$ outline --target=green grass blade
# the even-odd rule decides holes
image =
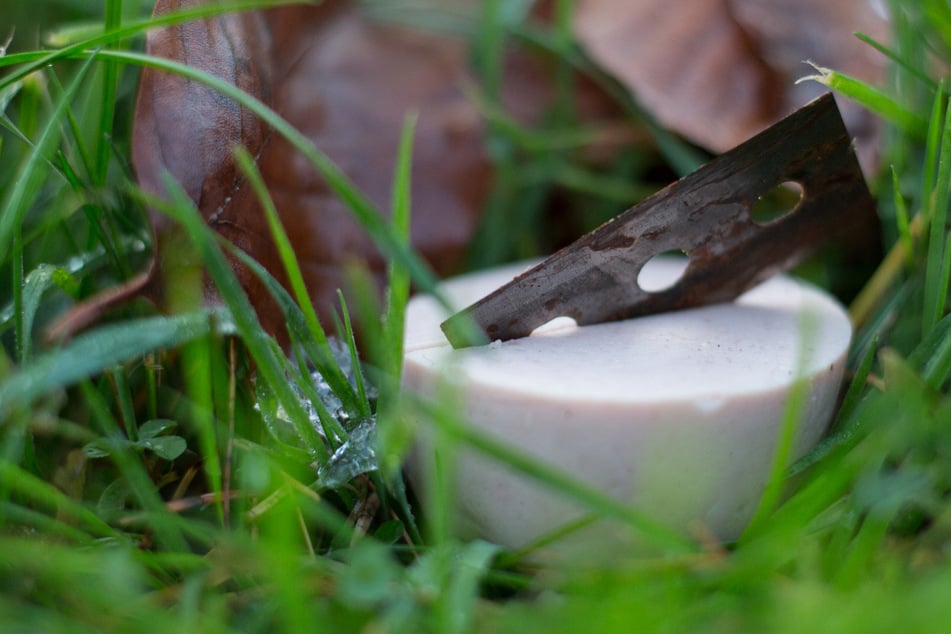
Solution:
[[[807,312],[800,315],[800,337],[796,368],[796,379],[787,393],[781,421],[778,429],[770,471],[758,504],[753,516],[740,539],[741,543],[749,539],[766,525],[770,516],[780,504],[789,469],[792,463],[795,443],[811,387],[809,380],[802,375],[803,368],[808,367],[809,341],[815,330],[815,315]]]
[[[40,306],[40,299],[47,290],[54,285],[53,276],[56,267],[42,264],[27,275],[22,287],[22,300],[18,308],[14,300],[14,309],[20,316],[22,333],[17,337],[20,341],[18,356],[21,362],[28,360],[33,352],[33,321],[36,317],[36,312]]]
[[[399,262],[391,261],[389,265],[386,304],[383,319],[383,342],[387,349],[384,370],[398,384],[402,369],[403,339],[405,320],[405,313],[410,291],[410,279],[408,271]],[[397,163],[393,183],[392,206],[392,221],[396,234],[405,244],[409,244],[411,220],[411,172],[414,134],[417,120],[417,116],[408,116],[404,121],[397,158]]]
[[[13,244],[12,265],[11,269],[12,275],[11,285],[13,289],[14,325],[14,342],[16,357],[21,363],[26,359],[29,353],[29,345],[27,341],[29,334],[25,323],[24,298],[24,289],[25,283],[24,270],[23,238],[21,228],[17,226],[14,231],[12,240]]]
[[[96,144],[96,159],[94,175],[94,183],[101,186],[105,185],[111,153],[111,140],[116,107],[116,95],[118,90],[119,74],[119,66],[117,62],[112,60],[105,60],[102,65],[101,109]],[[105,32],[109,33],[121,28],[122,12],[122,0],[107,0],[105,11]],[[108,43],[107,48],[113,49],[119,47],[120,41]]]
[[[24,335],[22,360],[29,360],[32,354],[33,324],[43,295],[52,287],[63,284],[66,280],[70,280],[71,276],[65,269],[47,264],[41,264],[28,274],[23,285],[23,296],[22,315]]]
[[[917,358],[922,368],[922,375],[928,384],[936,389],[940,389],[951,374],[951,316],[946,316],[932,331],[931,335],[925,339],[920,350],[909,359],[913,364]],[[927,359],[923,363],[919,360],[926,355]]]
[[[93,536],[104,537],[118,537],[119,533],[100,519],[83,505],[67,496],[54,486],[18,467],[0,459],[0,486],[30,501],[35,506],[64,514],[81,526]]]
[[[318,370],[344,404],[349,413],[356,415],[362,412],[362,400],[358,397],[334,360],[329,348],[329,342],[311,301],[302,272],[290,241],[279,217],[277,210],[258,169],[246,148],[238,147],[235,151],[236,160],[252,187],[264,211],[269,228],[291,286],[297,306],[302,314],[310,336],[321,353],[312,359]]]
[[[69,107],[66,113],[69,129],[79,162],[83,166],[85,173],[91,175],[95,171],[92,159],[83,137],[80,123],[73,108]],[[53,163],[53,168],[61,170],[64,178],[77,189],[80,181],[74,170],[64,156],[69,152],[64,150],[61,164]],[[65,91],[56,73],[51,69],[47,74],[50,79],[51,92],[59,99]]]
[[[297,385],[302,392],[310,401],[314,408],[331,450],[335,450],[347,440],[347,433],[334,413],[331,413],[318,391],[310,371],[306,363],[306,353],[297,355]]]
[[[289,384],[282,365],[270,341],[264,334],[255,312],[229,264],[216,244],[211,232],[188,197],[173,178],[166,174],[163,180],[167,190],[172,196],[173,204],[162,205],[160,209],[182,225],[190,239],[194,242],[210,275],[227,307],[241,337],[256,363],[259,376],[265,380],[289,416],[304,446],[314,455],[320,464],[325,464],[329,456],[327,448],[309,419],[308,415]]]
[[[942,80],[934,97],[929,123],[923,160],[922,179],[920,197],[924,208],[928,211],[927,215],[930,222],[930,205],[935,182],[936,173],[938,169],[942,135],[943,131],[942,120],[946,106],[946,97],[944,87],[944,80]]]
[[[879,42],[873,38],[863,33],[854,33],[855,37],[874,48],[881,53],[890,59],[907,72],[923,82],[927,86],[934,90],[938,90],[939,83],[935,81],[923,70],[918,65],[887,46]]]
[[[68,107],[69,101],[82,84],[94,58],[94,53],[77,72],[62,98],[57,102],[48,122],[36,144],[20,169],[0,214],[0,263],[9,256],[15,232],[19,231],[32,199],[46,179],[46,166],[55,151],[55,147],[58,141],[62,119]]]
[[[92,541],[91,535],[63,521],[25,507],[6,502],[0,502],[0,527],[5,522],[9,524],[16,524],[33,528],[43,534],[53,535],[83,545],[89,545]]]
[[[884,92],[846,74],[810,63],[818,73],[797,79],[796,83],[807,81],[816,81],[853,100],[891,122],[905,133],[916,138],[924,138],[927,132],[927,122],[915,112],[902,105],[889,95]]]
[[[206,311],[196,313],[169,317],[145,318],[102,327],[81,335],[60,349],[51,351],[37,357],[0,383],[0,421],[15,407],[27,405],[39,396],[97,374],[115,365],[162,348],[170,348],[209,333],[209,317]]]
[[[854,410],[867,385],[867,381],[878,349],[878,339],[876,336],[867,348],[864,354],[840,406],[837,416],[837,420],[843,420],[849,417]]]
[[[947,237],[946,232],[949,198],[951,198],[951,174],[951,108],[946,108],[942,130],[940,154],[938,161],[937,179],[932,193],[929,199],[931,208],[930,219],[930,229],[926,261],[924,300],[922,312],[922,331],[926,335],[942,317],[945,308],[947,293],[947,279],[945,249]]]
[[[951,10],[946,3],[941,0],[925,0],[912,6],[920,10],[925,20],[932,28],[934,32],[943,42],[945,46],[951,48]]]
[[[221,494],[223,487],[223,476],[219,445],[218,430],[213,391],[213,373],[215,369],[212,358],[212,347],[216,342],[212,332],[186,343],[181,347],[183,365],[190,379],[187,386],[187,392],[194,405],[192,420],[196,429],[202,457],[202,464],[211,492],[215,494],[215,505],[219,523],[224,524],[224,512]]]
[[[478,69],[481,81],[489,98],[495,102],[500,101],[503,72],[504,30],[502,0],[486,0],[481,5],[481,16],[475,51],[476,65]]]
[[[901,192],[899,179],[897,171],[894,166],[891,167],[892,177],[893,197],[896,213],[896,223],[900,242],[904,245],[905,257],[905,263],[909,268],[913,265],[915,257],[914,250],[914,240],[911,233],[909,215],[906,204]]]
[[[747,541],[766,525],[770,516],[779,505],[792,456],[794,444],[809,390],[809,382],[804,379],[798,379],[789,392],[780,426],[769,476],[754,515],[741,537],[741,541]]]
[[[381,449],[380,466],[381,477],[387,481],[383,484],[391,497],[412,540],[421,541],[420,536],[400,471],[400,464],[405,448],[401,438],[405,423],[400,418],[398,393],[402,372],[405,317],[410,291],[410,276],[406,268],[396,261],[389,261],[387,276],[387,289],[382,320],[382,334],[383,358],[379,361],[383,370],[381,379],[377,381],[379,392],[377,407],[378,444]],[[417,117],[414,113],[405,118],[401,134],[393,180],[392,203],[392,223],[397,236],[408,245],[410,240],[412,205],[412,159]]]
[[[343,328],[339,329],[342,337],[344,337],[349,353],[358,397],[361,408],[360,414],[364,417],[368,417],[371,415],[369,403],[367,397],[367,392],[360,361],[359,355],[357,350],[355,334],[352,326],[349,309],[343,293],[338,288],[338,296],[341,307],[341,312],[343,324]]]
[[[116,111],[116,97],[119,87],[119,64],[112,60],[104,60],[102,64],[102,79],[99,120],[99,125],[96,136],[96,163],[92,181],[97,185],[105,185],[109,166],[109,158],[112,153],[111,143],[113,122]],[[105,31],[110,33],[119,29],[122,25],[122,0],[106,0]],[[106,45],[107,48],[118,48],[120,41],[115,41]]]
[[[59,60],[66,59],[79,55],[84,51],[114,44],[141,34],[151,29],[180,24],[190,21],[232,13],[286,5],[307,4],[309,0],[252,0],[228,3],[215,3],[173,12],[128,24],[50,52],[27,52],[0,56],[0,68],[17,65],[23,66],[0,78],[0,90]]]
[[[500,549],[497,545],[477,540],[461,547],[461,551],[453,557],[448,584],[440,598],[440,602],[437,608],[441,624],[440,630],[444,632],[468,632],[472,630],[479,594],[479,584],[490,568],[493,559]]]
[[[138,434],[138,425],[135,414],[135,410],[129,385],[127,373],[124,366],[120,364],[114,367],[111,373],[113,380],[116,396],[116,400],[118,405],[121,418],[126,434],[131,441],[135,441],[139,439]]]
[[[303,314],[311,335],[320,345],[327,345],[328,341],[308,293],[300,267],[290,241],[279,217],[277,210],[254,160],[244,147],[239,146],[233,151],[239,166],[251,185],[262,207],[273,239],[289,279],[294,296]]]
[[[868,569],[873,559],[882,546],[883,541],[888,538],[889,518],[882,518],[871,514],[863,520],[860,529],[852,541],[848,552],[836,574],[836,584],[848,590],[860,584],[864,575],[868,575]]]
[[[287,327],[293,345],[303,351],[302,357],[310,359],[334,393],[343,403],[347,411],[358,412],[360,408],[355,391],[339,366],[329,345],[319,345],[310,335],[310,331],[303,313],[301,309],[283,286],[259,263],[232,244],[222,239],[220,245],[251,270],[265,286],[278,305],[287,321]],[[341,440],[345,435],[334,417],[328,419],[320,418]],[[312,386],[307,385],[312,381],[304,370],[298,369],[301,380],[301,388],[312,394]],[[319,403],[319,398],[313,402]]]

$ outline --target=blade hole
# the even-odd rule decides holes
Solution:
[[[638,274],[637,283],[642,290],[649,293],[656,293],[665,291],[676,285],[683,275],[688,261],[685,250],[669,250],[656,255],[646,262]]]
[[[576,320],[568,316],[558,316],[542,325],[532,331],[532,335],[542,335],[555,336],[568,333],[578,327]]]
[[[750,210],[750,215],[753,221],[761,225],[770,223],[784,216],[794,210],[801,200],[803,195],[803,187],[795,181],[785,181],[767,192],[754,203]]]

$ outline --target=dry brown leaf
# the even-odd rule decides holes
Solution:
[[[146,51],[214,74],[267,103],[339,165],[356,186],[382,211],[388,211],[399,136],[407,113],[418,113],[412,172],[413,218],[412,245],[441,273],[453,273],[462,262],[490,189],[492,168],[486,155],[481,111],[463,95],[463,87],[475,81],[468,68],[468,43],[462,39],[370,20],[358,10],[358,2],[328,0],[320,4],[232,14],[150,32]],[[296,253],[313,302],[326,323],[338,303],[336,289],[347,286],[346,264],[355,260],[368,266],[382,286],[384,258],[311,166],[281,136],[271,133],[258,119],[212,89],[173,74],[147,69],[142,72],[133,133],[133,159],[140,184],[148,191],[163,197],[162,173],[166,170],[183,186],[210,227],[257,260],[283,283],[285,274],[258,201],[236,167],[231,148],[242,143],[255,157]],[[155,258],[148,271],[79,305],[53,328],[52,337],[67,336],[99,318],[110,307],[142,294],[165,308],[174,303],[165,288],[174,268],[189,266],[177,245],[187,241],[180,228],[161,214],[152,214]],[[536,122],[553,95],[546,67],[522,52],[508,50],[502,94],[505,111],[523,123]],[[231,262],[266,330],[282,337],[284,319],[259,280],[243,264]],[[577,106],[585,120],[616,120],[618,109],[601,91],[581,82]],[[200,5],[209,0],[157,0],[156,15]],[[214,303],[215,293],[209,286],[205,296]]]
[[[879,54],[851,35],[858,30],[882,40],[887,35],[887,22],[864,0],[579,0],[575,16],[576,35],[595,62],[617,77],[660,122],[694,142],[718,153],[729,149],[818,95],[824,88],[813,83],[795,84],[796,79],[811,72],[802,63],[805,59],[851,74],[871,83],[881,83],[885,63]],[[877,125],[870,115],[852,105],[843,104],[843,113],[850,130],[858,139],[866,167],[870,166]]]
[[[476,225],[491,174],[482,144],[482,123],[477,109],[461,94],[461,84],[467,77],[465,44],[462,40],[367,21],[349,2],[326,2],[318,6],[290,7],[229,16],[158,31],[149,38],[148,52],[184,62],[222,77],[265,101],[334,160],[380,210],[388,210],[399,135],[405,116],[412,111],[419,115],[414,148],[412,242],[438,270],[447,271],[458,265]],[[314,304],[325,317],[337,306],[336,290],[345,286],[344,263],[357,259],[382,276],[385,261],[364,232],[315,171],[281,136],[269,132],[253,117],[210,89],[173,75],[147,70],[142,76],[133,143],[135,165],[142,185],[161,194],[160,173],[164,167],[184,185],[210,226],[284,280],[283,270],[257,200],[236,169],[230,148],[242,142],[256,159],[295,249]],[[234,267],[268,331],[280,332],[283,321],[257,280],[237,262]],[[177,230],[160,216],[154,217],[158,260],[172,257]],[[195,0],[158,0],[157,14],[201,3]]]

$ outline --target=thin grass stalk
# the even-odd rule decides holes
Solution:
[[[333,359],[328,338],[321,324],[309,295],[304,278],[289,238],[280,220],[277,210],[260,173],[252,158],[245,148],[237,147],[234,152],[238,165],[247,178],[261,204],[274,242],[288,278],[296,302],[302,313],[310,335],[321,354],[318,358],[312,359],[325,379],[351,414],[357,415],[363,412],[362,401],[354,391],[349,382]]]
[[[223,480],[221,459],[219,451],[218,425],[214,400],[212,376],[215,366],[212,361],[212,346],[217,344],[216,338],[209,328],[209,333],[205,336],[185,344],[182,348],[182,363],[189,377],[187,392],[194,405],[191,418],[196,428],[202,458],[202,468],[208,480],[208,484],[215,497],[214,505],[220,524],[224,524]]]
[[[951,108],[946,108],[936,180],[930,200],[930,229],[925,271],[924,302],[922,312],[922,332],[925,337],[940,319],[944,312],[947,294],[947,286],[946,259],[944,254],[947,237],[947,222],[949,198],[951,198]]]
[[[402,425],[398,390],[401,383],[406,310],[410,292],[410,275],[408,270],[397,261],[391,260],[388,265],[387,278],[387,290],[382,325],[382,366],[384,375],[378,386],[377,423],[380,430],[378,437],[384,437],[387,425]],[[394,173],[391,200],[391,214],[394,231],[405,244],[410,245],[412,206],[412,161],[417,118],[414,112],[404,118]],[[410,541],[418,542],[422,539],[407,497],[406,487],[397,466],[388,482],[381,482],[388,475],[385,458],[380,466],[381,490],[389,491]]]
[[[335,451],[346,442],[348,434],[335,413],[330,411],[319,394],[309,368],[307,367],[304,354],[299,354],[297,368],[297,385],[302,392],[310,401],[314,409],[331,451]],[[302,348],[297,349],[302,352]]]
[[[834,579],[836,585],[847,590],[852,589],[861,583],[873,561],[874,557],[879,553],[884,541],[888,538],[888,533],[891,517],[880,517],[873,514],[864,518],[858,532],[850,542],[847,550]]]
[[[938,167],[943,127],[942,120],[944,116],[947,100],[944,89],[944,80],[942,79],[935,94],[930,115],[922,168],[922,179],[920,193],[921,207],[925,210],[929,220],[936,175]]]
[[[120,533],[101,520],[97,515],[88,509],[81,503],[71,499],[54,486],[34,475],[8,462],[0,460],[0,485],[5,489],[22,497],[37,507],[60,513],[73,520],[91,535],[96,537],[119,538]]]
[[[145,357],[144,367],[146,375],[147,393],[147,412],[149,420],[158,418],[158,398],[157,394],[159,381],[158,357],[158,353],[151,353]]]
[[[116,365],[111,372],[113,379],[116,399],[119,409],[121,420],[125,429],[126,434],[130,440],[134,441],[138,440],[138,425],[136,420],[135,411],[126,370],[123,365]]]
[[[262,334],[262,330],[253,308],[223,254],[218,248],[209,228],[205,225],[193,203],[175,180],[166,174],[163,182],[172,197],[173,205],[157,201],[156,207],[183,225],[188,235],[198,249],[211,277],[219,291],[244,342],[256,363],[259,376],[266,381],[289,416],[305,447],[312,452],[320,464],[326,464],[329,454],[324,442],[310,422],[309,417],[290,386],[276,351]]]
[[[341,307],[341,313],[344,327],[342,331],[349,352],[351,365],[358,397],[358,402],[361,407],[360,414],[365,417],[369,417],[371,414],[365,381],[361,367],[360,360],[356,345],[355,333],[352,326],[349,309],[343,293],[338,288],[338,297]]]
[[[131,275],[127,259],[119,253],[121,242],[118,229],[112,219],[98,205],[87,202],[80,207],[87,219],[91,231],[87,238],[85,250],[92,250],[98,246],[102,247],[111,259],[116,271],[126,278]],[[66,145],[72,140],[87,178],[93,181],[93,187],[101,189],[105,183],[96,183],[97,173],[93,158],[89,156],[83,136],[72,107],[67,107],[66,114],[67,125],[64,130],[62,145]],[[82,181],[68,157],[69,153],[68,148],[63,148],[59,153],[56,160],[51,162],[51,167],[61,175],[78,197],[85,199],[89,198],[90,189],[88,183]],[[54,68],[50,67],[46,74],[50,79],[50,84],[57,92],[56,98],[62,98],[63,90]],[[73,234],[64,224],[64,233],[71,239]]]
[[[539,551],[543,551],[546,547],[557,544],[560,540],[594,524],[601,518],[596,514],[587,514],[558,527],[543,535],[526,545],[516,550],[504,553],[500,558],[500,564],[509,565],[517,562]]]
[[[15,234],[20,231],[32,197],[42,185],[45,178],[45,167],[53,153],[59,138],[60,124],[70,101],[82,84],[95,56],[94,52],[79,69],[61,99],[57,102],[43,131],[20,169],[0,214],[0,263],[8,257]]]
[[[558,63],[555,73],[555,98],[553,118],[556,125],[563,125],[574,119],[575,85],[575,72],[569,62],[574,44],[574,35],[573,24],[575,0],[556,0],[555,7],[554,41],[557,48],[557,59]]]
[[[868,380],[878,347],[878,337],[875,337],[871,343],[866,349],[856,370],[853,378],[843,398],[837,414],[837,421],[846,420],[853,412],[866,388]]]
[[[908,258],[913,256],[913,251],[909,252],[905,242],[901,240],[893,245],[866,284],[849,306],[849,316],[854,329],[858,331],[869,319],[874,314],[875,310],[894,289],[895,285],[906,265]],[[928,216],[923,213],[919,213],[914,216],[909,226],[909,233],[913,240],[917,240],[928,227]]]
[[[69,108],[66,114],[68,126],[78,159],[86,174],[91,176],[95,170],[92,157],[83,136],[82,130],[73,108]],[[80,182],[67,158],[65,151],[59,164],[63,170],[63,176],[69,183],[73,184],[67,176],[71,173],[74,182]],[[50,80],[50,84],[58,95],[62,95],[64,89],[55,70],[52,66],[47,74]]]
[[[11,271],[12,275],[11,286],[13,293],[14,321],[14,343],[15,357],[20,364],[24,363],[28,358],[30,346],[26,340],[31,334],[26,332],[24,321],[24,286],[26,281],[24,267],[23,240],[21,226],[17,225],[13,230],[13,247]]]
[[[810,382],[803,374],[808,366],[807,341],[815,331],[814,316],[806,312],[800,318],[800,339],[796,365],[797,378],[788,393],[779,427],[769,474],[764,489],[752,518],[741,537],[741,541],[746,540],[760,530],[779,505],[789,468],[792,464],[794,447],[809,395]]]
[[[741,540],[748,540],[750,535],[755,535],[768,521],[770,516],[779,505],[789,466],[791,461],[793,448],[809,389],[809,382],[804,379],[798,379],[791,388],[780,425],[769,475],[758,505],[750,522],[744,532]]]
[[[102,327],[81,335],[62,347],[38,356],[0,382],[0,419],[19,407],[26,407],[36,398],[108,369],[112,365],[140,357],[159,348],[177,346],[204,334],[209,330],[207,312],[201,312],[170,317],[151,317]]]
[[[149,30],[176,25],[195,20],[213,17],[226,14],[272,7],[313,3],[312,0],[250,0],[227,3],[215,3],[167,13],[127,24],[93,37],[78,41],[53,51],[26,52],[0,56],[0,67],[23,65],[0,79],[0,90],[57,61],[80,56],[87,51],[114,44],[140,35]]]
[[[945,52],[951,48],[951,10],[943,0],[925,0],[922,2],[918,2],[910,5],[921,11],[923,22],[931,25],[934,32],[940,39],[946,48]]]
[[[93,173],[94,184],[101,187],[106,183],[111,152],[112,134],[115,114],[119,75],[119,64],[114,60],[104,60],[102,64],[101,109],[97,133],[95,169]],[[106,4],[104,30],[108,33],[118,30],[121,26],[122,16],[122,0],[107,0]],[[110,50],[120,47],[121,40],[117,40],[106,45]]]
[[[942,340],[934,354],[928,361],[923,371],[923,377],[934,389],[940,389],[951,374],[951,331]]]
[[[910,227],[909,215],[905,201],[901,191],[899,179],[897,171],[894,166],[891,166],[893,197],[896,213],[896,224],[900,241],[904,249],[906,267],[910,270],[914,264],[914,239]]]
[[[504,34],[502,0],[485,0],[481,6],[481,16],[476,47],[476,55],[478,62],[479,73],[485,90],[489,98],[496,103],[500,102],[503,71]]]
[[[224,524],[225,528],[230,528],[232,524],[231,517],[231,500],[234,441],[236,432],[237,364],[237,346],[235,338],[230,338],[228,345],[228,400],[227,411],[228,421],[226,445],[223,466],[222,498],[223,500],[222,507]]]
[[[921,81],[923,84],[932,90],[939,90],[939,84],[924,71],[916,63],[887,46],[864,33],[856,32],[855,37],[874,48],[883,55],[891,60],[899,67],[910,75]]]
[[[62,539],[68,540],[76,544],[86,546],[90,545],[94,538],[88,533],[73,526],[66,522],[29,508],[8,502],[0,502],[0,528],[5,524],[16,524],[33,528],[42,533],[56,536]]]
[[[317,393],[306,364],[308,359],[314,363],[320,372],[325,372],[320,368],[326,368],[327,374],[320,374],[324,379],[337,373],[346,387],[343,393],[353,398],[356,404],[356,395],[328,347],[321,347],[311,338],[301,309],[282,285],[258,262],[216,233],[218,244],[256,275],[275,299],[287,320],[287,326],[292,348],[296,353],[298,365],[296,369],[297,384],[314,405],[322,426],[342,443],[346,438],[346,432],[334,416],[330,414]],[[295,374],[284,354],[279,352],[277,357],[282,360],[285,372],[291,375]],[[340,394],[333,382],[327,381],[338,398]],[[162,205],[160,201],[154,198],[151,204]],[[352,412],[360,409],[354,405]],[[148,195],[141,198],[149,199]]]
[[[383,361],[385,373],[398,385],[402,368],[405,313],[410,291],[410,276],[406,268],[396,261],[391,261],[388,266],[386,303],[383,320],[383,342],[387,349]],[[411,175],[413,144],[417,119],[414,113],[405,118],[401,134],[394,177],[391,207],[392,213],[392,224],[397,235],[404,243],[409,244],[411,221]],[[389,396],[380,395],[384,399]]]

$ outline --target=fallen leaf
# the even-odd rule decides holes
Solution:
[[[318,6],[289,7],[226,16],[157,31],[149,37],[148,51],[211,72],[263,100],[334,160],[380,210],[388,210],[396,152],[403,120],[410,111],[418,113],[412,181],[413,201],[412,242],[438,270],[449,271],[458,265],[478,220],[491,171],[481,141],[481,116],[460,90],[467,77],[465,43],[459,39],[367,21],[350,2],[326,2]],[[254,155],[297,254],[313,303],[324,317],[337,306],[336,290],[345,286],[344,263],[357,259],[381,276],[386,263],[375,246],[313,168],[283,138],[266,130],[257,119],[213,90],[174,75],[147,70],[142,75],[133,142],[134,160],[139,180],[146,189],[162,194],[161,171],[168,170],[186,189],[211,227],[284,280],[283,270],[258,202],[237,169],[230,149],[240,141]],[[233,265],[268,331],[279,332],[283,321],[257,280],[237,262]],[[157,258],[167,257],[180,237],[163,217],[154,216]],[[158,0],[156,14],[201,3],[195,0]]]
[[[181,62],[226,80],[265,102],[329,156],[382,212],[388,212],[396,153],[402,125],[408,112],[418,114],[413,156],[411,243],[441,274],[454,273],[461,267],[495,176],[486,151],[484,113],[465,91],[479,85],[469,67],[469,43],[466,39],[368,18],[354,1],[328,0],[318,5],[291,6],[229,15],[151,31],[146,52]],[[147,68],[142,72],[133,133],[133,161],[143,189],[163,197],[162,174],[166,171],[180,183],[212,229],[249,254],[286,285],[284,272],[258,201],[236,167],[231,148],[242,143],[255,158],[295,250],[312,300],[326,326],[338,304],[337,289],[346,286],[346,264],[355,260],[367,265],[382,287],[385,259],[310,164],[279,135],[271,133],[259,120],[211,88],[174,75]],[[47,333],[51,338],[64,338],[99,319],[106,309],[142,295],[169,309],[162,269],[182,267],[182,230],[162,214],[153,213],[154,258],[149,270],[76,306]],[[515,47],[506,49],[500,105],[506,117],[523,124],[538,123],[554,96],[553,67]],[[600,124],[610,137],[594,139],[583,155],[601,160],[632,139],[631,126],[620,118],[620,108],[595,85],[579,77],[576,110],[587,124]],[[284,318],[262,283],[241,263],[231,263],[267,331],[284,337]],[[199,5],[205,0],[157,0],[156,15]],[[217,301],[213,287],[205,289],[208,302]]]
[[[882,40],[887,34],[887,21],[865,0],[707,0],[579,0],[574,18],[576,36],[593,60],[621,81],[659,122],[716,153],[733,147],[820,94],[824,88],[812,83],[795,84],[796,79],[810,72],[802,63],[806,59],[839,70],[874,84],[882,83],[885,59],[871,48],[851,35],[858,30]],[[865,166],[871,168],[878,125],[871,115],[854,105],[842,103],[843,115],[851,133],[857,137]]]

